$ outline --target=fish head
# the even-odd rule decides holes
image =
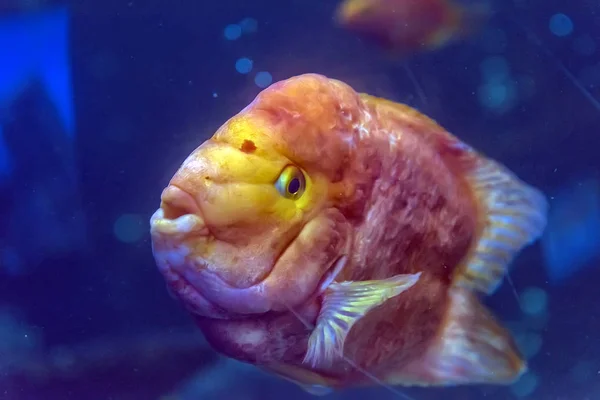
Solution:
[[[227,319],[281,310],[304,303],[322,289],[342,267],[349,251],[351,231],[344,208],[348,209],[353,189],[351,175],[346,172],[354,134],[349,127],[355,119],[357,96],[350,88],[317,75],[308,75],[275,84],[258,95],[254,102],[224,124],[210,139],[203,143],[187,157],[162,193],[160,207],[151,218],[151,232],[154,257],[172,292],[195,314],[206,317]]]

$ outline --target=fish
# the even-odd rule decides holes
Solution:
[[[344,388],[376,385],[395,386],[441,386],[513,383],[528,369],[511,335],[480,300],[502,284],[507,268],[519,251],[539,238],[546,225],[548,204],[544,193],[522,181],[503,165],[482,155],[428,117],[409,106],[356,91],[344,82],[311,72],[282,80],[261,91],[249,105],[229,119],[185,159],[161,193],[160,206],[149,219],[153,257],[171,292],[188,311],[210,345],[219,353],[295,383],[310,393],[320,395]]]
[[[480,2],[467,4],[456,0],[343,0],[335,11],[334,19],[339,26],[386,49],[393,55],[407,56],[419,52],[434,51],[473,35],[486,23],[492,12],[488,2]]]

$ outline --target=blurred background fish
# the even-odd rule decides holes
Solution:
[[[416,52],[435,50],[476,33],[490,15],[490,8],[488,3],[480,1],[473,3],[460,3],[455,0],[346,0],[341,3],[336,12],[336,19],[342,27],[398,55],[409,55]]]
[[[406,76],[414,92],[415,102],[406,101],[411,105],[418,108],[426,106],[428,111],[432,111],[432,88],[424,88],[424,81],[435,81],[419,68],[418,74],[409,63],[417,55],[435,52],[471,37],[485,26],[493,12],[487,0],[343,0],[335,10],[334,18],[338,26],[382,50],[389,59],[390,66],[388,74],[392,76]],[[403,71],[397,71],[400,66]]]

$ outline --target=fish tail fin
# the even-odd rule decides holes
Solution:
[[[405,386],[442,387],[477,384],[485,384],[508,385],[514,383],[528,368],[519,351],[511,335],[481,303],[475,293],[463,288],[451,288],[448,295],[449,305],[443,325],[437,337],[422,358],[408,364],[402,364],[399,369],[391,372],[385,379],[388,384]]]
[[[461,147],[463,152],[461,159],[469,164],[463,164],[463,169],[480,210],[480,235],[473,248],[457,272],[454,285],[488,294],[493,293],[501,283],[514,257],[524,248],[540,238],[547,224],[548,203],[544,195],[537,189],[522,181],[506,168],[500,164],[475,153],[464,144],[458,141],[454,144]]]
[[[424,369],[436,385],[483,384],[512,384],[528,369],[510,333],[500,325],[494,316],[481,303],[475,294],[468,290],[461,288],[452,288],[449,293],[450,306],[446,318],[446,322],[437,342],[428,353],[425,359]]]

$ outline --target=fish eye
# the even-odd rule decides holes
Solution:
[[[275,187],[282,196],[289,199],[295,200],[301,197],[305,190],[306,183],[304,174],[300,169],[293,165],[289,165],[282,171],[275,184]]]

